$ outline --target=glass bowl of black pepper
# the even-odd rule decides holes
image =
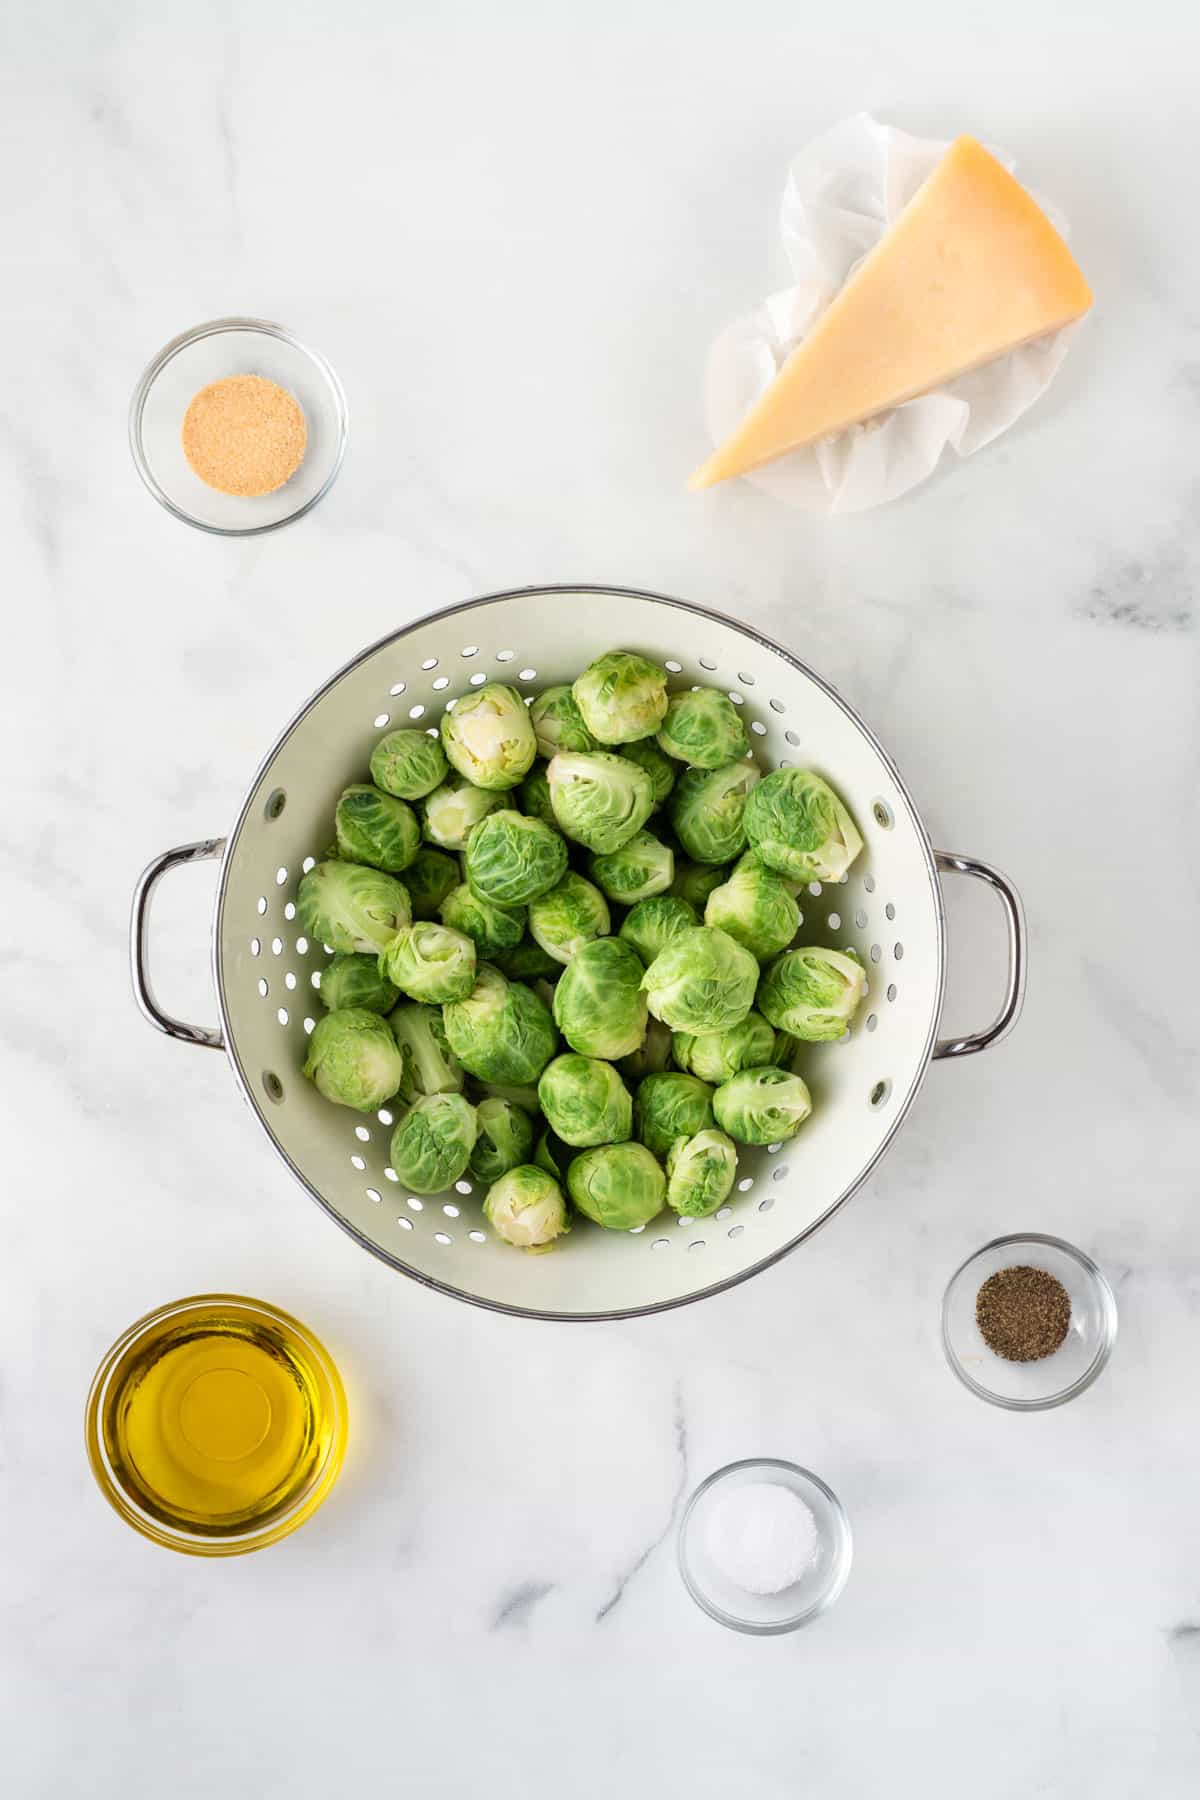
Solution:
[[[980,1398],[1012,1411],[1049,1410],[1074,1398],[1091,1385],[1107,1363],[1117,1336],[1117,1309],[1112,1289],[1100,1268],[1084,1252],[1057,1237],[1032,1233],[999,1237],[978,1250],[959,1267],[947,1286],[942,1307],[942,1339],[947,1361],[961,1382]]]

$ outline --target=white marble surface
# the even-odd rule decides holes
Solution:
[[[0,393],[0,522],[6,638],[6,949],[0,1029],[8,1151],[0,1244],[0,1753],[11,1796],[455,1795],[923,1796],[1185,1797],[1200,1785],[1200,1223],[1197,1211],[1197,444],[1200,356],[1191,179],[1198,41],[1191,7],[1011,3],[992,15],[924,0],[821,11],[783,0],[738,5],[223,4],[207,8],[14,0],[0,25],[5,371]],[[298,701],[357,647],[426,609],[509,584],[583,578],[672,590],[761,622],[833,678],[885,737],[943,842],[997,860],[1023,885],[1033,934],[1029,1003],[1020,1033],[992,1055],[937,1070],[879,1178],[804,1251],[727,1297],[644,1323],[561,1329],[491,1317],[429,1294],[367,1258],[328,1224],[268,1154],[221,1058],[160,1040],[134,1014],[123,943],[131,882],[154,851],[227,828],[257,757]],[[701,362],[708,337],[777,274],[772,218],[789,153],[815,130],[863,105],[916,131],[990,136],[1066,211],[1100,304],[1048,401],[1003,442],[883,514],[814,524],[743,488],[689,497],[681,480],[701,451]],[[80,1408],[95,1360],[123,1324],[163,1298],[212,1287],[265,1293],[309,1320],[338,1352],[353,1392],[354,1454],[328,1507],[293,1540],[263,1555],[213,1565],[158,1552],[121,1528],[94,1491],[80,1447]],[[352,447],[333,495],[296,529],[242,544],[205,539],[164,515],[138,485],[124,443],[127,396],[147,356],[180,328],[235,309],[284,319],[331,356],[351,397]],[[1104,1380],[1059,1414],[1013,1418],[971,1400],[943,1368],[934,1328],[942,1283],[962,1255],[996,1231],[1056,1230],[1093,1250],[1118,1286],[1122,1340]],[[795,1639],[754,1643],[725,1634],[691,1606],[673,1568],[672,1527],[683,1493],[717,1463],[752,1452],[808,1462],[841,1492],[857,1532],[857,1563],[838,1609]],[[204,942],[211,873],[179,876],[158,914],[163,999],[210,1019]],[[953,895],[952,1024],[979,1022],[998,980],[998,940],[984,897]]]

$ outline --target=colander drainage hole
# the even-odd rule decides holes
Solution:
[[[378,1121],[385,1126],[391,1126],[394,1121],[394,1116],[390,1110],[386,1108],[381,1108],[377,1114]]]
[[[398,1215],[396,1222],[399,1227],[404,1230],[410,1231],[414,1228],[412,1221],[403,1215]]]
[[[830,930],[836,931],[840,929],[842,921],[840,915],[836,912],[831,912],[828,916],[827,924]]]
[[[369,1187],[365,1190],[368,1198],[374,1203],[378,1204],[382,1202],[382,1196],[380,1192],[373,1188]]]
[[[793,729],[787,729],[784,734],[786,743],[794,747],[798,747],[800,742],[798,734]]]
[[[898,989],[894,983],[888,986],[886,993],[887,1001],[892,1002],[896,1001]]]
[[[868,1017],[866,1023],[866,1028],[868,1032],[873,1032],[877,1029],[878,1023],[878,1016],[872,1012]]]
[[[288,872],[285,866],[281,866],[276,870],[275,879],[276,886],[283,886],[286,882],[288,878]]]
[[[456,1205],[449,1203],[444,1203],[442,1209],[445,1216],[452,1218],[458,1218],[460,1215],[460,1210]]]
[[[358,1139],[363,1142],[370,1142],[370,1131],[365,1127],[360,1125],[355,1127],[355,1134]]]
[[[699,662],[700,666],[707,671],[714,673],[717,667],[716,663],[701,656]]]
[[[409,709],[409,718],[415,721],[423,717],[426,709],[422,703],[418,703]]]
[[[360,1172],[365,1171],[366,1164],[363,1158],[357,1154],[352,1154],[349,1159],[353,1167]]]
[[[281,1103],[284,1097],[283,1085],[279,1077],[272,1071],[265,1071],[262,1076],[263,1087],[269,1099],[274,1103]]]
[[[891,1082],[887,1078],[877,1082],[871,1090],[869,1100],[872,1109],[878,1109],[885,1105],[891,1093]]]
[[[284,907],[284,918],[290,922],[294,920],[296,916],[296,907],[294,902],[288,901]]]
[[[411,1210],[418,1213],[422,1211],[424,1204],[422,1200],[415,1196],[411,1195],[407,1197],[406,1203]]]
[[[433,1233],[435,1242],[442,1246],[448,1246],[453,1243],[453,1239],[451,1235],[441,1231]]]
[[[260,978],[257,984],[258,994],[263,998],[267,997],[269,990],[269,983],[264,979]]]
[[[663,1250],[669,1248],[669,1239],[665,1237],[661,1237],[652,1241],[651,1246],[652,1250],[657,1251]]]
[[[870,947],[870,960],[874,963],[878,963],[881,957],[882,952],[881,947],[878,943],[873,943]]]
[[[858,929],[865,929],[868,923],[868,918],[866,912],[860,908],[855,912],[855,924]]]
[[[789,1172],[789,1165],[783,1164],[775,1168],[772,1174],[772,1181],[779,1182],[786,1178]]]
[[[745,1177],[737,1182],[737,1187],[739,1192],[748,1192],[754,1187],[754,1179],[751,1177]]]
[[[438,666],[438,658],[434,657],[430,657],[422,662],[421,668],[427,673]]]
[[[478,1230],[470,1230],[467,1234],[469,1240],[476,1244],[482,1244],[486,1242],[486,1234]]]
[[[731,1239],[735,1239],[744,1233],[744,1226],[739,1224],[730,1228],[727,1235]]]
[[[254,957],[260,956],[261,948],[261,942],[257,937],[253,937],[249,941],[250,954]]]
[[[889,830],[894,827],[894,815],[890,806],[882,798],[878,798],[873,802],[872,809],[873,816],[876,822],[882,829]]]
[[[287,796],[285,790],[277,788],[269,796],[264,805],[264,816],[269,823],[279,818],[285,808]]]
[[[406,682],[400,681],[390,687],[389,692],[390,696],[394,698],[403,694],[406,690]]]
[[[266,897],[260,895],[257,900],[256,905],[256,909],[259,916],[265,915],[268,903]]]
[[[390,722],[390,715],[384,712],[377,715],[374,719],[373,724],[375,729],[383,729]]]
[[[773,1207],[775,1202],[773,1196],[767,1196],[758,1203],[758,1211],[761,1213],[769,1212]]]

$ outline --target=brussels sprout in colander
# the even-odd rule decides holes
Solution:
[[[423,807],[422,832],[429,842],[445,850],[457,852],[464,850],[470,833],[481,820],[504,804],[504,795],[474,785],[461,777],[454,777],[441,785],[426,797]]]
[[[631,908],[620,927],[619,938],[631,945],[644,963],[648,965],[671,940],[682,932],[699,926],[700,920],[694,908],[685,900],[670,894],[660,894],[637,901]]]
[[[793,941],[800,924],[800,909],[786,885],[764,862],[758,852],[750,851],[741,857],[724,883],[713,890],[707,901],[704,917],[707,925],[721,928],[750,951],[761,962],[775,956]]]
[[[524,936],[526,915],[524,907],[504,907],[481,897],[464,883],[452,889],[440,905],[439,912],[443,924],[471,938],[476,947],[477,957],[486,961],[500,951],[515,949]]]
[[[489,1190],[483,1202],[483,1215],[497,1236],[514,1247],[536,1252],[551,1248],[556,1240],[570,1230],[570,1222],[561,1187],[553,1175],[535,1164],[523,1164],[502,1175]]]
[[[551,1060],[538,1083],[538,1097],[544,1117],[565,1144],[582,1147],[627,1140],[632,1133],[632,1099],[619,1073],[609,1062],[568,1052]]]
[[[466,997],[445,1006],[443,1015],[449,1047],[466,1070],[484,1081],[517,1084],[536,1082],[558,1047],[554,1021],[542,1001],[526,986],[506,978],[493,964],[479,964],[474,987]]]
[[[476,971],[476,952],[474,942],[464,934],[431,921],[417,921],[396,934],[380,957],[380,970],[411,998],[429,1003],[440,1003],[463,999],[474,986]]]
[[[390,1163],[401,1183],[417,1195],[439,1193],[462,1177],[477,1139],[476,1109],[459,1093],[438,1093],[418,1099],[396,1124],[390,1143]]]
[[[618,850],[643,827],[654,806],[653,785],[647,772],[625,758],[604,751],[590,754],[562,752],[548,764],[547,773],[551,803],[558,828],[570,838],[598,854]]]
[[[673,1054],[678,1067],[713,1085],[721,1084],[743,1069],[764,1066],[777,1060],[778,1047],[776,1031],[760,1013],[753,1011],[738,1024],[721,1031],[703,1034],[674,1033]]]
[[[716,1211],[729,1196],[736,1174],[737,1162],[736,1146],[723,1131],[707,1127],[689,1138],[678,1138],[668,1151],[666,1161],[667,1181],[666,1202],[677,1214],[689,1217],[706,1217]]]
[[[558,829],[552,805],[546,767],[538,763],[521,782],[514,793],[520,811],[530,817],[539,819],[554,828]]]
[[[714,770],[688,769],[683,773],[672,794],[668,809],[673,828],[689,858],[700,863],[723,864],[740,855],[748,843],[744,821],[748,798],[761,776],[756,764],[741,760]]]
[[[402,728],[390,732],[377,743],[370,758],[370,776],[375,786],[406,801],[417,800],[428,794],[445,779],[448,764],[439,740],[415,728]]]
[[[561,975],[554,992],[554,1019],[571,1048],[583,1055],[610,1061],[633,1052],[642,1043],[647,1017],[646,999],[641,991],[642,963],[630,946],[610,937],[597,939],[581,947]]]
[[[530,1113],[510,1100],[491,1095],[476,1105],[477,1137],[469,1159],[470,1172],[481,1181],[493,1183],[510,1170],[528,1161],[533,1147],[534,1123]]]
[[[308,1042],[303,1071],[326,1099],[364,1113],[378,1109],[398,1092],[404,1073],[403,1058],[387,1023],[378,1014],[357,1007],[328,1013],[317,1021]]]
[[[413,861],[420,846],[420,828],[415,814],[407,802],[368,784],[354,784],[343,791],[335,811],[335,832],[338,857],[348,862],[365,864],[393,873],[403,870]]]
[[[601,744],[619,745],[652,736],[667,712],[666,671],[639,654],[616,650],[599,657],[574,682],[573,693],[586,727]]]
[[[585,943],[608,935],[611,922],[607,902],[597,887],[573,871],[568,871],[555,887],[531,902],[529,909],[529,932],[543,950],[558,963],[566,965]]]
[[[377,956],[358,953],[339,953],[321,972],[318,993],[322,1002],[329,1011],[357,1008],[380,1014],[387,1014],[399,999],[399,990],[379,972]]]
[[[647,830],[641,830],[617,851],[591,857],[590,867],[593,878],[609,900],[616,904],[630,906],[665,891],[673,877],[674,859],[672,849]]]
[[[388,1015],[388,1022],[404,1060],[404,1074],[398,1093],[404,1104],[411,1104],[418,1098],[441,1092],[461,1092],[464,1085],[464,1071],[449,1049],[441,1007],[405,1000]]]
[[[648,1075],[638,1086],[634,1106],[634,1134],[661,1161],[678,1137],[690,1137],[714,1124],[711,1087],[690,1074],[672,1071]]]
[[[671,793],[680,772],[679,765],[660,749],[656,741],[650,737],[623,746],[619,752],[622,757],[642,768],[650,777],[653,795],[652,811],[658,811]]]
[[[529,717],[535,733],[538,754],[549,760],[560,751],[590,752],[599,748],[598,742],[585,725],[570,684],[550,687],[534,699],[529,709]]]
[[[673,1030],[696,1033],[724,1030],[741,1022],[751,1010],[760,971],[753,956],[724,931],[710,927],[698,927],[675,936],[646,969],[642,982],[650,1011]]]
[[[867,979],[864,967],[855,956],[822,946],[813,946],[787,952],[772,962],[764,973],[759,993],[759,1005],[770,1022],[783,1032],[807,1042],[830,1041],[840,1038],[850,1025],[864,995]]]
[[[529,713],[520,694],[510,686],[492,682],[457,700],[453,710],[444,713],[441,725],[442,746],[449,761],[467,781],[481,788],[501,791],[515,787],[532,766],[538,749]]]
[[[709,865],[695,862],[677,855],[675,861],[675,876],[668,890],[670,895],[684,899],[698,914],[698,922],[703,916],[709,895],[728,878],[729,870],[725,864]]]
[[[608,1229],[630,1231],[648,1223],[663,1209],[666,1191],[666,1177],[659,1163],[645,1146],[633,1141],[587,1149],[571,1161],[568,1171],[568,1191],[577,1208],[593,1222]]]
[[[336,952],[379,953],[412,918],[408,890],[392,876],[363,864],[337,860],[321,862],[302,877],[296,894],[297,920],[304,934]]]
[[[506,808],[489,815],[472,831],[465,850],[464,865],[468,883],[475,893],[500,905],[521,907],[557,885],[567,870],[567,848],[562,836],[543,822]]]
[[[748,840],[769,866],[799,881],[839,881],[862,849],[862,838],[846,806],[828,784],[813,771],[789,768],[777,770],[765,777],[745,803],[745,829]]]
[[[758,1145],[789,1140],[797,1132],[812,1110],[811,1095],[802,1077],[775,1066],[742,1070],[714,1091],[713,1109],[717,1125],[732,1138],[745,1144]]]
[[[671,697],[656,740],[660,749],[672,758],[696,768],[715,769],[745,756],[750,748],[748,735],[737,708],[726,695],[714,689],[699,688]]]

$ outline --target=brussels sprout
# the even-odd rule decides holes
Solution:
[[[390,732],[377,743],[370,757],[371,782],[388,793],[409,801],[423,797],[434,789],[446,778],[447,764],[439,739],[415,728],[403,728]]]
[[[752,955],[723,931],[707,926],[684,931],[671,940],[647,968],[642,981],[650,1011],[674,1030],[697,1034],[724,1030],[741,1022],[751,1009],[760,972]]]
[[[302,932],[336,952],[379,953],[411,918],[410,898],[405,886],[391,876],[366,865],[339,861],[322,861],[302,877],[297,890],[297,920]]]
[[[747,846],[744,817],[748,796],[761,776],[754,762],[733,762],[713,771],[687,769],[679,780],[672,795],[669,809],[672,823],[683,848],[694,861],[711,864],[724,863],[739,855]]]
[[[404,884],[410,894],[413,917],[417,919],[431,919],[435,917],[444,898],[462,880],[461,869],[456,859],[441,851],[422,847],[404,873]]]
[[[663,804],[673,789],[679,771],[677,765],[661,750],[653,739],[646,738],[623,747],[619,753],[622,757],[638,765],[650,776],[653,790],[653,810],[657,811]]]
[[[536,1119],[540,1114],[536,1083],[517,1084],[488,1081],[472,1077],[468,1089],[468,1095],[478,1107],[487,1099],[501,1099],[517,1107]]]
[[[747,802],[744,821],[748,840],[769,866],[799,881],[839,881],[862,849],[862,838],[847,808],[831,787],[817,773],[788,767],[770,773]]]
[[[793,1073],[803,1073],[802,1060],[806,1051],[806,1046],[801,1040],[785,1032],[776,1032],[775,1037],[775,1047],[768,1061]]]
[[[642,829],[618,850],[592,857],[590,867],[595,881],[612,902],[629,906],[665,891],[674,875],[674,852],[648,831]]]
[[[612,1061],[640,1047],[646,1026],[647,1008],[645,996],[640,992],[643,970],[635,951],[619,940],[607,936],[583,945],[564,970],[555,989],[554,1019],[571,1048],[583,1055]]]
[[[661,1211],[665,1197],[666,1181],[662,1168],[645,1146],[634,1141],[591,1148],[573,1159],[568,1169],[568,1187],[572,1200],[581,1212],[600,1226],[616,1230],[632,1230],[649,1222]]]
[[[477,959],[474,942],[462,933],[431,921],[418,921],[397,933],[380,957],[380,970],[406,994],[415,999],[435,1004],[463,999],[474,986]]]
[[[539,1102],[545,1118],[564,1143],[577,1147],[625,1141],[632,1133],[632,1099],[616,1069],[609,1062],[571,1053],[555,1057],[544,1070],[538,1085]]]
[[[865,970],[856,957],[825,947],[807,947],[785,953],[765,970],[759,992],[759,1005],[765,1016],[779,1029],[807,1043],[839,1039],[848,1028],[863,997],[866,981]]]
[[[442,744],[448,760],[472,784],[490,790],[506,790],[516,786],[533,764],[537,748],[533,726],[521,695],[509,685],[490,683],[459,699],[453,709],[444,713],[441,723]]]
[[[552,806],[546,768],[538,764],[522,781],[515,792],[521,811],[557,829],[557,824]]]
[[[760,1013],[753,1011],[737,1025],[722,1031],[699,1035],[676,1033],[673,1040],[674,1060],[680,1068],[711,1084],[720,1085],[744,1068],[764,1066],[777,1060],[776,1032]]]
[[[557,1180],[542,1167],[526,1163],[512,1169],[492,1185],[483,1202],[483,1216],[501,1239],[512,1246],[532,1251],[542,1251],[551,1247],[556,1239],[571,1229],[563,1193]]]
[[[470,937],[475,944],[479,959],[490,959],[496,952],[517,947],[524,935],[525,909],[500,906],[473,893],[466,883],[453,888],[440,905],[439,912],[443,924]]]
[[[559,964],[567,964],[585,943],[608,935],[611,923],[607,902],[599,889],[580,875],[569,870],[555,887],[532,902],[529,908],[529,927],[532,935],[541,948]]]
[[[715,1090],[713,1108],[717,1124],[735,1140],[749,1144],[764,1144],[784,1141],[794,1136],[813,1108],[806,1083],[797,1075],[772,1065],[743,1070]]]
[[[608,753],[563,753],[555,756],[546,771],[555,819],[561,831],[594,852],[607,853],[621,848],[643,827],[653,808],[653,787],[649,774],[628,759]]]
[[[584,723],[570,685],[558,685],[545,690],[530,704],[529,715],[535,734],[538,754],[549,759],[560,751],[591,752],[600,746]]]
[[[661,894],[638,901],[631,909],[620,927],[619,938],[632,945],[644,964],[649,964],[668,943],[682,932],[699,926],[700,920],[694,908],[688,902],[670,894]]]
[[[415,813],[405,801],[366,784],[355,784],[344,790],[335,809],[335,830],[338,855],[343,861],[367,865],[391,872],[402,871],[412,862],[420,846],[420,830]]]
[[[671,697],[656,740],[658,746],[669,756],[695,767],[713,770],[745,756],[751,747],[740,713],[726,695],[714,689],[700,688]]]
[[[669,1029],[657,1019],[649,1017],[642,1043],[633,1051],[619,1060],[618,1067],[625,1077],[636,1082],[651,1074],[660,1073],[668,1067],[672,1046],[672,1035]]]
[[[485,962],[478,967],[475,986],[466,998],[446,1005],[443,1014],[447,1037],[453,1053],[470,1073],[485,1081],[520,1085],[536,1081],[558,1047],[551,1013],[527,986],[510,981],[494,966]]]
[[[464,1072],[450,1051],[440,1008],[405,1000],[389,1014],[388,1021],[404,1059],[404,1074],[398,1094],[405,1104],[411,1104],[419,1098],[441,1092],[461,1092],[464,1085]]]
[[[461,852],[465,847],[471,831],[486,816],[504,804],[503,795],[478,787],[460,777],[454,777],[442,784],[426,798],[423,809],[423,834],[427,840],[446,850]]]
[[[377,956],[358,953],[343,953],[335,956],[321,972],[319,998],[330,1011],[355,1008],[381,1014],[389,1012],[399,997],[399,990],[379,972]]]
[[[509,979],[531,983],[556,979],[561,972],[562,965],[531,937],[527,936],[512,950],[497,953],[491,960]]]
[[[654,735],[667,709],[666,670],[634,652],[614,651],[600,657],[574,682],[573,693],[586,727],[602,744],[625,744]]]
[[[562,879],[567,867],[567,848],[562,838],[554,828],[511,809],[502,809],[483,820],[472,833],[463,860],[469,887],[483,898],[505,906],[521,906],[552,888]]]
[[[403,1058],[387,1023],[377,1013],[360,1008],[348,1008],[328,1013],[318,1020],[310,1036],[303,1071],[326,1099],[365,1113],[378,1109],[398,1091],[403,1075]]]
[[[681,1216],[704,1217],[716,1211],[728,1196],[736,1176],[737,1154],[735,1145],[724,1132],[714,1129],[705,1129],[688,1139],[677,1139],[667,1154],[667,1204]]]
[[[688,1138],[713,1125],[712,1088],[690,1074],[668,1071],[647,1076],[639,1085],[635,1099],[635,1134],[661,1161],[678,1138]]]
[[[675,863],[675,877],[668,891],[670,895],[685,899],[702,918],[710,894],[727,879],[729,871],[726,867],[699,864],[677,856]]]
[[[573,1154],[569,1146],[565,1145],[550,1128],[546,1128],[539,1139],[534,1156],[535,1164],[553,1176],[560,1184],[565,1185],[567,1170]]]
[[[443,1191],[463,1175],[476,1141],[478,1127],[475,1108],[459,1093],[438,1093],[418,1099],[396,1124],[390,1143],[390,1163],[401,1183],[417,1194],[431,1194]]]
[[[469,1161],[470,1171],[481,1181],[492,1183],[510,1170],[528,1161],[533,1146],[534,1124],[528,1112],[506,1099],[490,1097],[480,1102],[476,1110],[478,1133]]]
[[[800,923],[800,908],[783,882],[767,867],[756,851],[746,853],[735,866],[727,881],[712,892],[705,906],[705,923],[722,929],[749,950],[760,962],[776,955],[793,941]]]

